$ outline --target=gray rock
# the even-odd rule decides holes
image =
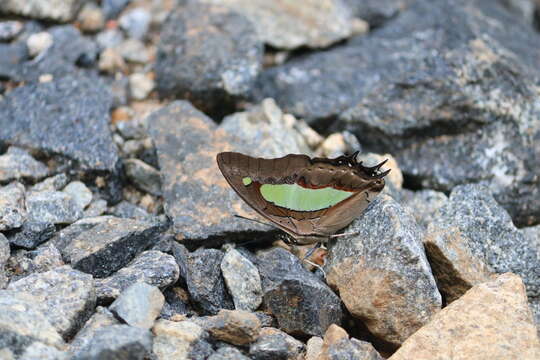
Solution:
[[[329,346],[326,355],[328,360],[354,359],[371,360],[382,360],[384,359],[373,347],[369,342],[362,341],[352,338],[350,339],[343,339],[340,341]]]
[[[134,360],[143,360],[151,355],[153,342],[152,334],[149,330],[125,325],[111,325],[102,328],[96,331],[92,340],[78,352],[74,355],[73,360],[99,360],[103,359]]]
[[[85,232],[100,224],[105,224],[110,221],[114,221],[114,217],[110,216],[98,216],[98,217],[82,219],[59,231],[55,235],[50,241],[55,247],[61,251],[63,251],[73,240],[84,232]]]
[[[16,182],[0,188],[0,231],[3,231],[21,227],[27,216],[25,201],[25,190],[23,185]]]
[[[12,40],[20,34],[24,27],[22,21],[17,21],[11,20],[13,21],[0,21],[0,42],[8,42]]]
[[[69,353],[60,350],[55,347],[38,342],[34,342],[25,349],[23,354],[17,359],[22,360],[69,360]]]
[[[460,247],[464,251],[470,252],[471,256],[480,261],[490,270],[498,273],[513,272],[521,277],[526,286],[528,296],[532,298],[540,297],[540,260],[537,242],[533,242],[514,226],[512,220],[506,211],[497,204],[487,187],[480,185],[463,185],[457,187],[452,191],[448,203],[439,209],[434,221],[432,230],[459,232],[464,239]],[[472,271],[459,266],[468,266],[468,263],[461,263],[453,261],[452,266],[460,271]],[[443,247],[438,247],[438,251],[444,251]]]
[[[341,0],[306,0],[301,2],[289,1],[270,2],[263,0],[203,0],[202,2],[224,5],[246,16],[255,26],[258,36],[266,43],[276,48],[292,49],[304,46],[315,47],[325,47],[346,38],[351,35],[352,29],[351,13]]]
[[[258,270],[254,264],[234,249],[230,249],[226,253],[220,265],[223,277],[228,290],[232,297],[236,309],[252,311],[256,310],[262,302],[262,289],[260,276]]]
[[[103,0],[101,3],[102,8],[104,13],[105,13],[107,19],[116,18],[117,16],[131,0]]]
[[[6,183],[15,180],[19,180],[23,179],[32,181],[36,181],[47,176],[48,174],[48,168],[42,163],[36,160],[25,150],[13,146],[8,148],[7,152],[3,155],[0,155],[0,183]]]
[[[72,355],[80,352],[82,348],[87,348],[90,343],[94,337],[97,331],[105,327],[112,325],[120,325],[120,323],[108,309],[101,307],[97,307],[96,311],[88,321],[84,325],[84,326],[77,334],[69,344],[69,351]]]
[[[10,283],[8,287],[9,290],[30,292],[37,300],[36,306],[40,309],[50,322],[65,339],[71,338],[82,326],[90,317],[94,310],[96,303],[96,296],[93,278],[89,275],[85,274],[73,269],[68,266],[63,266],[47,272],[30,275],[20,280]]]
[[[127,33],[129,37],[141,40],[145,37],[147,32],[150,25],[151,17],[150,13],[142,7],[137,7],[125,12],[118,20],[120,27]]]
[[[190,295],[190,300],[196,304],[203,313],[216,314],[221,309],[233,309],[234,307],[229,295],[226,290],[224,280],[221,273],[220,265],[223,259],[224,255],[220,250],[214,249],[200,249],[188,255],[187,262],[187,270],[186,277],[187,289]]]
[[[135,186],[141,190],[157,196],[161,196],[161,183],[159,171],[139,159],[126,159],[124,163],[126,174],[128,178]]]
[[[148,51],[142,41],[134,39],[126,39],[116,46],[115,46],[114,50],[118,52],[125,61],[133,63],[142,64],[148,63],[150,59]]]
[[[160,318],[168,320],[171,320],[172,317],[176,315],[185,315],[192,311],[188,306],[187,301],[189,296],[185,290],[180,287],[176,286],[165,289],[163,293],[166,301],[161,311]]]
[[[198,325],[190,321],[173,322],[171,321],[160,319],[156,323],[152,331],[155,335],[154,339],[153,352],[158,360],[179,359],[206,359],[214,352],[211,345],[207,342],[208,334]]]
[[[230,346],[224,346],[219,348],[216,352],[209,357],[208,356],[208,360],[250,360],[250,358],[244,355],[241,351],[234,347]]]
[[[376,336],[390,343],[400,344],[429,321],[432,316],[441,308],[441,296],[438,290],[421,242],[422,231],[411,214],[387,195],[379,195],[370,205],[361,217],[354,221],[348,231],[356,235],[338,239],[334,245],[330,247],[326,265],[328,283],[340,292],[340,297],[351,314],[364,322],[368,329]]]
[[[150,93],[154,90],[155,83],[152,77],[146,74],[142,73],[134,73],[129,76],[129,85],[130,95],[132,99],[137,100],[143,100],[147,98]]]
[[[0,289],[4,289],[8,282],[8,278],[6,272],[5,266],[10,256],[10,248],[8,239],[4,235],[0,233]]]
[[[211,335],[214,339],[240,346],[254,342],[259,336],[259,332],[261,328],[261,322],[255,314],[247,311],[239,310],[220,310],[217,315],[200,318],[193,318],[190,320],[199,325]]]
[[[315,275],[304,268],[298,258],[282,248],[276,248],[258,254],[258,267],[262,280],[264,294],[263,299],[264,306],[275,316],[281,329],[288,333],[301,336],[306,335],[322,335],[331,324],[340,324],[344,315],[342,311],[340,299],[332,290]],[[291,306],[291,299],[295,299],[294,306]]]
[[[259,339],[255,343],[251,344],[249,352],[251,358],[255,360],[286,360],[298,358],[305,348],[304,344],[293,337],[275,328],[263,328],[260,333]]]
[[[163,295],[157,287],[149,285],[145,283],[135,283],[121,293],[119,297],[113,302],[109,308],[112,313],[129,325],[142,328],[149,329],[153,326],[155,320],[159,315],[164,304],[165,299]]]
[[[92,192],[87,188],[85,184],[79,181],[73,181],[66,186],[63,190],[65,193],[69,194],[81,209],[85,209],[92,201]]]
[[[9,14],[18,15],[43,20],[48,20],[64,22],[68,22],[74,19],[82,3],[82,0],[65,0],[61,1],[53,0],[30,0],[22,2],[15,0],[5,0],[0,5],[0,11]]]
[[[23,225],[19,231],[9,237],[9,242],[15,246],[22,247],[28,249],[33,249],[42,243],[50,239],[55,233],[56,229],[53,223],[49,222],[44,222],[26,221]]]
[[[141,282],[158,287],[162,289],[173,284],[178,280],[179,274],[178,266],[172,256],[154,250],[150,250],[142,253],[137,257],[127,266],[121,269],[108,278],[96,280],[96,290],[99,302],[104,303],[110,302],[115,299],[125,290],[135,283]]]
[[[35,341],[39,341],[47,345],[55,346],[60,349],[65,345],[62,338],[37,306],[39,299],[27,293],[4,290],[0,290],[0,334],[0,348],[3,349],[7,348],[16,354],[20,354]]]
[[[21,42],[15,42],[7,44],[0,43],[0,75],[4,78],[16,78],[19,74],[19,67],[17,65],[25,61],[28,57],[28,50],[25,43]]]
[[[117,173],[118,154],[109,129],[109,110],[111,103],[111,95],[102,84],[94,78],[78,76],[66,76],[62,78],[46,83],[32,84],[19,87],[10,92],[0,103],[0,126],[3,130],[0,134],[0,144],[9,144],[27,147],[46,154],[54,154],[73,161],[74,166],[90,177],[98,172],[105,182],[105,188],[110,196],[119,197],[120,193],[114,193],[116,184],[110,176]]]
[[[135,119],[127,121],[121,121],[116,124],[116,128],[122,137],[127,140],[134,139],[142,139],[147,137],[147,132],[143,121]]]
[[[85,218],[90,218],[100,216],[104,214],[107,210],[107,201],[103,199],[97,199],[93,201],[92,201],[84,211],[83,216]]]
[[[355,0],[344,0],[345,4],[350,7],[354,15],[368,22],[371,28],[379,27],[388,21],[396,17],[400,12],[404,10],[414,2],[414,0],[365,0],[361,1]]]
[[[107,29],[97,34],[96,38],[96,42],[97,42],[101,49],[114,48],[123,42],[124,38],[123,33],[118,29]]]
[[[65,260],[75,268],[93,275],[98,278],[106,277],[128,264],[135,256],[158,240],[158,236],[163,230],[163,224],[155,222],[147,222],[129,219],[110,218],[75,237],[65,248],[60,249]]]
[[[64,265],[61,255],[57,248],[52,243],[48,243],[43,246],[38,247],[36,250],[29,251],[23,250],[19,250],[13,253],[7,264],[11,281],[14,282],[27,276],[36,273],[40,273],[49,271]]]
[[[120,218],[132,219],[143,220],[151,220],[152,216],[148,212],[142,208],[127,201],[124,200],[109,209],[109,211],[107,212]]]
[[[74,222],[81,218],[83,214],[83,210],[69,194],[63,192],[49,191],[35,193],[35,192],[29,193],[26,199],[26,206],[28,213],[28,219],[32,222],[47,222],[55,224],[69,224]]]
[[[407,193],[406,190],[402,190],[402,194],[406,193],[407,195],[401,197],[398,201],[400,204],[409,208],[415,219],[418,224],[425,228],[433,221],[433,218],[439,208],[443,206],[448,201],[448,197],[444,193],[432,190],[424,190]]]
[[[229,234],[234,232],[236,241],[247,240],[257,236],[264,240],[264,235],[260,231],[268,228],[255,223],[235,218],[233,214],[238,213],[250,217],[250,209],[232,190],[220,173],[215,160],[216,153],[232,148],[246,153],[249,148],[233,138],[218,130],[213,121],[184,101],[177,101],[153,113],[149,120],[150,132],[156,147],[161,171],[163,196],[166,204],[165,212],[173,220],[173,233],[182,235],[185,244],[195,247],[199,245],[211,246],[222,244]]]
[[[65,173],[62,173],[49,177],[31,187],[30,191],[34,192],[51,191],[60,191],[68,184],[69,180]]]
[[[157,90],[162,97],[173,97],[187,98],[204,111],[222,114],[233,105],[233,101],[244,97],[248,94],[261,67],[262,59],[262,45],[251,22],[237,13],[222,6],[191,3],[185,7],[179,7],[169,15],[162,29],[155,70],[156,74]]]

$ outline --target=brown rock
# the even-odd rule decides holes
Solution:
[[[440,229],[433,225],[429,225],[424,238],[424,245],[429,258],[433,273],[437,281],[438,287],[441,292],[449,303],[457,299],[472,287],[484,282],[489,281],[491,273],[487,265],[472,253],[467,245],[468,238],[463,235],[457,226],[450,229]]]
[[[505,360],[510,359],[531,360],[540,359],[540,344],[533,321],[531,312],[528,308],[524,285],[519,276],[510,273],[506,273],[489,282],[475,286],[464,295],[434,316],[431,322],[423,327],[405,341],[399,350],[390,357],[391,360],[411,359],[420,360],[459,360],[463,359],[488,360]]]
[[[382,360],[382,358],[370,343],[352,338],[350,340],[346,331],[333,323],[326,331],[320,353],[316,360],[339,360],[343,359],[364,360]]]
[[[319,356],[322,350],[323,343],[323,339],[322,338],[317,336],[313,336],[307,341],[306,346],[306,353],[304,359],[305,360],[318,360],[318,356]]]
[[[216,315],[201,319],[197,322],[216,339],[236,345],[244,345],[254,342],[259,336],[259,332],[261,328],[261,323],[257,316],[253,313],[241,310],[222,310]]]
[[[201,357],[206,359],[213,351],[210,346],[205,341],[207,335],[201,327],[193,322],[189,321],[174,322],[162,319],[155,322],[153,329],[154,336],[153,347],[153,351],[158,360],[178,359],[183,360],[187,360],[191,358],[190,353],[193,351],[197,351]]]

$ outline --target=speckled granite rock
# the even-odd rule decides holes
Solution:
[[[26,348],[22,354],[18,359],[21,360],[69,360],[69,353],[60,350],[55,347],[44,344],[36,341]]]
[[[9,273],[10,280],[14,282],[34,273],[40,273],[48,271],[64,265],[61,255],[57,248],[52,243],[47,243],[34,250],[29,251],[21,249],[14,252],[8,261],[6,267]]]
[[[66,193],[57,191],[46,191],[42,192],[32,192],[27,195],[26,202],[26,206],[29,220],[33,222],[47,222],[55,224],[70,224],[80,219],[83,215],[83,210],[71,196]]]
[[[268,327],[261,329],[259,337],[255,343],[251,344],[249,352],[251,358],[255,360],[282,359],[287,360],[298,359],[303,352],[305,347],[303,343],[291,336],[280,330],[275,328]]]
[[[187,6],[178,8],[169,15],[162,29],[156,64],[156,79],[157,89],[161,96],[168,97],[172,96],[188,99],[206,111],[223,114],[226,107],[234,104],[231,102],[247,95],[261,67],[262,59],[262,45],[251,22],[239,14],[225,7],[189,2]]]
[[[372,333],[388,342],[398,345],[404,341],[417,330],[427,323],[434,314],[440,310],[442,301],[422,245],[422,232],[411,214],[387,195],[379,195],[366,210],[362,216],[353,222],[347,231],[357,234],[352,236],[338,239],[334,245],[330,247],[326,265],[328,283],[339,291],[340,296],[350,313],[355,317],[363,321]]]
[[[207,342],[208,334],[198,325],[190,321],[174,322],[162,319],[157,321],[153,329],[154,337],[153,351],[158,360],[179,359],[203,359],[208,357],[214,352],[211,345]]]
[[[108,303],[116,298],[125,290],[137,282],[141,282],[161,288],[164,288],[175,283],[178,279],[179,275],[179,270],[174,258],[171,256],[155,250],[150,250],[142,253],[129,264],[109,277],[96,280],[96,291],[99,303]]]
[[[481,360],[506,359],[538,359],[540,355],[540,342],[538,338],[530,310],[528,308],[524,285],[518,276],[509,273],[500,276],[489,282],[475,286],[463,296],[445,308],[433,317],[432,321],[410,337],[390,358],[392,360],[419,359],[441,360],[451,358],[473,358]]]
[[[8,148],[7,152],[0,156],[0,183],[6,183],[14,180],[27,179],[25,180],[37,181],[47,176],[48,174],[48,168],[42,163],[36,160],[25,150],[13,146]]]
[[[27,215],[25,200],[25,190],[22,184],[16,182],[0,188],[0,231],[3,231],[21,227]]]
[[[223,277],[228,290],[232,297],[236,310],[256,310],[262,302],[262,289],[260,276],[258,270],[255,265],[235,249],[230,249],[225,254],[220,265]]]
[[[91,315],[94,310],[96,302],[96,296],[93,279],[90,275],[82,273],[67,266],[63,266],[43,273],[32,274],[20,280],[10,283],[8,287],[9,290],[27,292],[32,294],[36,300],[35,306],[42,311],[49,321],[66,340],[72,337],[82,326]]]
[[[427,228],[432,221],[438,209],[444,205],[448,201],[448,197],[444,193],[432,190],[408,191],[405,189],[401,191],[401,195],[397,201],[402,205],[408,207],[415,218],[416,222],[424,228]]]
[[[260,38],[266,43],[276,48],[292,49],[303,46],[316,47],[325,47],[348,37],[351,33],[351,13],[341,0],[310,0],[299,2],[292,0],[273,2],[268,2],[264,0],[204,0],[202,2],[225,5],[242,14],[252,21]]]
[[[263,304],[277,319],[280,328],[288,333],[298,335],[322,335],[331,324],[341,324],[343,316],[340,300],[329,287],[316,276],[305,269],[298,258],[281,248],[275,248],[261,253],[257,256],[258,266],[263,283]]]
[[[330,360],[351,359],[374,360],[383,360],[383,358],[373,347],[370,343],[353,338],[349,338],[349,336],[345,330],[336,325],[331,325],[327,330],[325,334],[320,353],[317,358],[317,360]]]
[[[126,174],[136,187],[142,190],[157,196],[161,195],[161,184],[159,171],[142,161],[138,159],[126,159],[124,163]]]
[[[29,17],[37,19],[67,22],[73,20],[83,1],[81,0],[30,0],[22,2],[15,0],[5,0],[0,6],[0,12]]]
[[[66,186],[63,190],[65,193],[69,194],[78,205],[81,209],[85,209],[92,201],[92,192],[87,188],[85,184],[79,181],[73,181]]]
[[[113,302],[109,308],[112,313],[129,325],[142,328],[149,329],[153,326],[155,320],[160,313],[165,300],[163,295],[157,287],[149,285],[145,283],[136,283],[121,293],[119,297]]]
[[[241,310],[220,310],[217,315],[191,320],[199,325],[211,335],[214,339],[237,345],[247,345],[257,340],[261,326],[261,322],[254,313]]]
[[[99,329],[112,325],[120,325],[120,323],[108,309],[101,307],[97,307],[95,312],[89,320],[85,323],[83,328],[80,330],[69,344],[69,351],[72,355],[77,353],[83,348],[87,348],[89,344],[92,340],[95,334]]]
[[[53,223],[49,222],[44,222],[26,221],[20,229],[20,230],[9,237],[10,243],[18,247],[22,247],[28,249],[32,249],[51,238],[55,234],[56,229]]]

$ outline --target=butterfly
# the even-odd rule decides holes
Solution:
[[[387,160],[371,167],[364,166],[357,159],[358,152],[331,159],[325,158],[311,158],[306,155],[290,154],[280,158],[268,159],[253,157],[236,152],[220,152],[216,158],[219,169],[229,184],[240,197],[259,214],[290,235],[294,244],[303,245],[327,242],[339,230],[344,228],[363,212],[375,196],[382,191],[385,185],[384,177],[391,171],[379,172]]]

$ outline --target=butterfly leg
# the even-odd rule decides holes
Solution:
[[[322,272],[324,278],[326,279],[326,273],[322,267],[322,266],[319,265],[315,263],[305,259],[303,261],[307,262],[306,263],[311,265],[318,269]]]
[[[353,232],[351,233],[346,233],[336,234],[330,235],[330,238],[336,238],[348,236],[353,236],[361,234],[358,232]]]

